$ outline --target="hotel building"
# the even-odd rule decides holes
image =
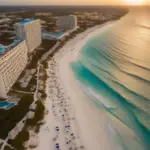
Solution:
[[[74,15],[70,15],[68,16],[62,16],[58,17],[58,18],[56,22],[58,28],[61,29],[68,30],[69,29],[73,29],[77,28],[77,17]]]
[[[22,40],[26,40],[28,51],[30,53],[41,44],[41,29],[40,20],[28,19],[26,19],[24,20],[19,23],[15,24],[16,34],[18,38]]]
[[[27,56],[28,50],[26,44],[26,42],[24,41],[16,40],[18,41],[14,41],[14,43],[7,47],[5,47],[2,45],[0,45],[0,98],[7,98],[7,93],[16,81],[21,73],[24,69],[27,63]]]

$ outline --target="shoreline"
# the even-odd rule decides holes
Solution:
[[[35,149],[39,150],[43,149],[47,150],[52,149],[56,149],[54,144],[59,143],[60,145],[60,150],[69,150],[70,148],[75,149],[75,148],[88,150],[101,148],[102,149],[110,150],[111,148],[108,146],[107,139],[108,138],[103,130],[98,128],[105,128],[105,120],[100,126],[98,121],[103,119],[103,115],[100,115],[98,111],[92,107],[87,97],[81,89],[77,83],[73,73],[70,67],[70,63],[78,59],[79,53],[82,48],[89,39],[97,35],[101,32],[114,24],[114,20],[113,22],[108,22],[88,29],[82,33],[79,34],[74,38],[70,40],[54,55],[53,59],[49,61],[49,68],[47,71],[49,77],[47,81],[46,91],[47,95],[47,100],[46,98],[45,106],[48,111],[48,113],[45,118],[46,123],[41,128],[39,135],[39,146]],[[68,134],[73,133],[74,139]],[[70,128],[65,128],[66,124],[70,126]],[[71,140],[71,143],[65,144],[69,140]],[[58,133],[55,128],[55,127],[59,128]],[[66,105],[59,105],[64,103]],[[63,111],[66,109],[67,113]],[[99,117],[99,120],[96,119]]]

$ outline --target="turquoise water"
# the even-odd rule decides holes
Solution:
[[[79,60],[71,64],[72,68],[77,80],[87,89],[88,93],[92,98],[91,100],[99,110],[105,112],[104,114],[108,121],[109,127],[114,130],[109,130],[109,134],[113,150],[150,150],[150,18],[149,20],[150,12],[148,9],[141,9],[139,10],[133,10],[114,25],[96,37],[94,37],[87,42],[80,53]]]
[[[0,109],[9,109],[14,106],[17,104],[11,102],[5,101],[0,101]]]

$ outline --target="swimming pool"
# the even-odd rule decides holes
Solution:
[[[52,39],[58,39],[65,33],[63,32],[55,33],[43,32],[42,33],[42,37],[46,37]]]
[[[0,109],[9,109],[14,106],[16,105],[16,103],[5,101],[0,101]]]

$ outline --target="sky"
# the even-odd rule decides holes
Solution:
[[[118,5],[127,4],[126,2],[127,0],[4,0],[0,0],[0,5]],[[144,1],[146,1],[144,2],[148,4],[149,3],[150,5],[150,0],[142,0]],[[129,1],[133,1],[132,0],[128,0]],[[133,0],[134,1],[135,1],[137,0]]]

